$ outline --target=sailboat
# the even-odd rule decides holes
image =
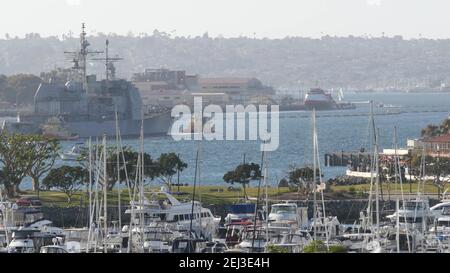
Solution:
[[[312,186],[313,194],[313,218],[310,227],[314,241],[319,240],[324,240],[328,249],[331,244],[341,244],[333,240],[340,234],[340,224],[336,216],[327,216],[326,212],[323,192],[326,190],[326,184],[323,182],[321,172],[321,165],[319,157],[318,138],[316,122],[316,112],[313,108],[312,119],[313,126],[312,130],[313,150],[313,188]],[[317,198],[317,193],[321,194],[320,195],[321,206],[319,206]]]

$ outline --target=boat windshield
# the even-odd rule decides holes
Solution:
[[[450,227],[450,219],[440,219],[439,218],[438,223],[437,225],[443,227]]]
[[[442,215],[450,215],[450,207],[444,207],[443,212],[442,210]]]
[[[405,210],[412,210],[423,209],[423,203],[417,202],[405,202],[404,206],[403,206]]]
[[[289,205],[277,205],[272,207],[272,213],[283,214],[294,214],[296,213],[296,209],[295,206]]]

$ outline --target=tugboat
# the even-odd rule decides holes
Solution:
[[[60,140],[77,140],[79,137],[79,135],[71,133],[68,129],[63,126],[61,120],[60,120],[56,117],[51,117],[42,127],[42,133],[45,137],[54,138]]]
[[[322,89],[318,88],[312,88],[305,96],[304,100],[304,104],[307,109],[311,109],[315,108],[317,110],[326,110],[335,108],[336,103],[333,99],[331,95],[331,93],[326,92]]]
[[[343,101],[343,92],[344,91],[340,90],[338,96],[340,102],[335,101],[330,93],[326,92],[322,89],[318,88],[312,88],[305,96],[304,100],[304,104],[305,108],[311,110],[314,108],[317,110],[339,110],[354,109],[357,107],[352,103]]]

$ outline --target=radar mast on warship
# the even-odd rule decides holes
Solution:
[[[84,138],[105,135],[114,135],[116,131],[116,111],[120,131],[123,136],[139,136],[142,120],[145,135],[166,135],[171,125],[170,111],[163,110],[144,113],[141,97],[137,88],[129,81],[116,78],[114,62],[122,59],[108,56],[109,43],[107,39],[105,51],[92,51],[88,49],[89,43],[86,38],[85,27],[83,23],[80,38],[80,51],[64,52],[73,56],[70,77],[66,83],[55,82],[51,80],[40,84],[35,94],[34,101],[34,111],[27,113],[19,113],[15,122],[4,121],[1,130],[11,133],[30,134],[47,134],[51,136],[72,139],[75,135]],[[105,79],[98,81],[96,75],[87,75],[87,62],[90,55],[105,53],[105,58],[93,58],[92,60],[105,61]],[[64,131],[64,135],[60,136],[52,133]],[[53,128],[55,124],[59,125],[57,129]],[[52,128],[50,133],[45,131]],[[55,122],[56,118],[60,122]]]

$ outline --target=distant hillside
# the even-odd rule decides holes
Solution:
[[[183,69],[188,73],[212,76],[252,76],[260,78],[264,83],[278,88],[285,87],[293,88],[314,86],[317,80],[322,87],[345,87],[368,88],[392,86],[403,86],[425,83],[437,86],[443,81],[450,82],[450,40],[404,40],[400,37],[367,39],[358,37],[337,38],[333,37],[325,37],[321,39],[299,38],[270,39],[232,38],[211,38],[207,36],[191,38],[171,38],[164,33],[155,32],[152,36],[137,37],[112,35],[108,37],[111,43],[110,53],[119,55],[125,59],[117,65],[118,74],[123,77],[130,77],[132,73],[151,67],[164,67],[172,69]],[[78,45],[78,37],[65,37],[61,40],[54,37],[42,38],[35,34],[31,34],[22,39],[0,39],[0,74],[30,73],[38,75],[43,71],[49,71],[57,67],[70,67],[70,62],[64,56],[63,51],[76,49]],[[91,49],[102,50],[107,36],[101,34],[89,38]],[[93,63],[90,72],[103,73],[104,69],[103,63]]]

